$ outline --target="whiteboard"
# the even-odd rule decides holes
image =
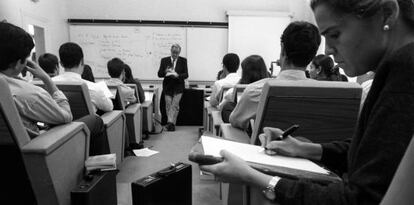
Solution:
[[[161,58],[165,57],[170,55],[170,48],[173,43],[177,43],[181,45],[182,49],[180,56],[187,58],[189,77],[188,79],[192,81],[214,81],[218,72],[222,67],[221,61],[223,56],[227,53],[228,39],[228,28],[222,28],[179,27],[134,26],[130,25],[126,26],[108,25],[70,25],[70,40],[79,44],[83,48],[85,64],[89,64],[92,68],[96,78],[108,77],[106,63],[114,57],[118,57],[131,66],[134,77],[144,80],[161,80],[157,75]]]
[[[93,71],[95,77],[109,77],[107,70],[107,62],[116,56],[121,59],[130,66],[134,77],[141,79],[148,80],[158,79],[157,74],[161,58],[165,57],[170,55],[170,48],[173,43],[178,43],[182,48],[180,56],[186,57],[187,51],[186,29],[179,27],[155,27],[119,26],[85,25],[70,25],[70,40],[78,44],[82,47],[84,55],[84,62],[92,67]]]

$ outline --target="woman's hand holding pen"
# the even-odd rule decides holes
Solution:
[[[294,138],[289,135],[285,137],[282,140],[283,131],[277,128],[265,127],[263,129],[264,133],[258,136],[261,142],[263,147],[265,148],[265,152],[270,155],[274,155],[276,154],[293,157],[300,157],[300,153],[301,147],[302,142]]]

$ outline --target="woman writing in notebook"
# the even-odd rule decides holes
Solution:
[[[244,183],[263,189],[269,198],[281,204],[379,204],[388,187],[414,132],[414,60],[412,56],[414,52],[414,1],[407,0],[312,0],[311,4],[320,32],[326,39],[326,55],[333,55],[335,60],[348,76],[354,77],[372,71],[376,72],[372,86],[363,107],[353,136],[349,139],[344,141],[321,144],[301,142],[290,136],[282,140],[268,142],[265,146],[279,154],[310,159],[320,162],[333,170],[337,170],[342,173],[347,173],[347,177],[341,182],[321,185],[304,180],[293,180],[265,175],[251,168],[241,159],[224,150],[220,153],[224,156],[224,162],[207,166],[201,166],[201,169],[214,173],[221,181]],[[278,136],[283,132],[278,129],[274,129],[263,138],[270,139],[270,135]]]

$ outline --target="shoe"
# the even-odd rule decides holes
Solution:
[[[170,131],[175,131],[175,125],[171,123],[171,126]]]
[[[171,128],[172,123],[171,125],[171,123],[167,123],[165,127],[165,128],[167,131],[171,131],[172,126]]]

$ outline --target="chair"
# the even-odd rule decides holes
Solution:
[[[223,121],[221,119],[221,115],[220,110],[219,110],[215,107],[213,107],[209,104],[211,103],[205,103],[205,111],[204,111],[207,117],[206,119],[207,121],[207,125],[208,131],[213,132],[215,131],[215,134],[218,135],[220,127],[219,127],[222,122],[223,124]],[[234,86],[226,85],[222,87],[218,94],[219,96],[219,102],[221,102],[224,96],[224,93],[228,90],[232,88]],[[214,119],[213,117],[214,115]]]
[[[114,110],[120,110],[124,111],[126,118],[126,125],[128,132],[129,141],[127,145],[140,143],[142,140],[142,108],[140,103],[134,103],[127,105],[125,103],[125,96],[122,95],[121,88],[118,86],[113,86],[109,85],[108,87],[111,92],[115,94],[115,99],[113,100],[114,106]],[[126,86],[128,86],[135,90],[135,95],[138,100],[138,92],[135,84],[130,84]]]
[[[76,82],[55,82],[57,86],[65,95],[69,100],[70,105],[74,120],[78,119],[87,115],[95,114],[92,103],[90,99],[89,91],[86,85],[82,83]],[[101,117],[104,123],[111,153],[116,153],[117,157],[117,164],[120,164],[124,157],[125,130],[125,116],[123,111],[114,110],[109,112],[104,113]]]
[[[287,81],[276,80],[267,82],[264,86],[260,101],[258,106],[256,118],[251,139],[251,144],[258,144],[258,136],[262,131],[263,127],[276,127],[284,130],[294,124],[299,124],[300,128],[295,132],[295,136],[302,136],[316,143],[320,143],[349,138],[353,133],[357,121],[359,110],[362,89],[358,83],[339,82],[317,81]]]
[[[401,205],[406,205],[413,204],[414,200],[414,196],[413,192],[414,186],[414,138],[412,138],[410,143],[400,163],[388,189],[385,195],[382,200],[381,205],[392,205],[396,204]]]
[[[5,165],[2,169],[1,179],[2,185],[0,204],[33,204],[33,192],[37,204],[55,204],[68,205],[71,203],[70,198],[70,192],[82,179],[84,172],[84,163],[88,156],[89,150],[89,131],[84,123],[78,122],[74,122],[54,127],[31,140],[24,127],[18,111],[15,106],[7,82],[2,78],[0,78],[0,123],[0,152],[1,162]]]
[[[154,126],[153,125],[153,113],[158,119],[159,115],[158,109],[159,103],[158,98],[159,92],[159,88],[157,87],[155,88],[144,88],[145,96],[146,96],[145,101],[141,104],[143,111],[143,132],[147,134],[147,136],[149,132],[153,131]]]

